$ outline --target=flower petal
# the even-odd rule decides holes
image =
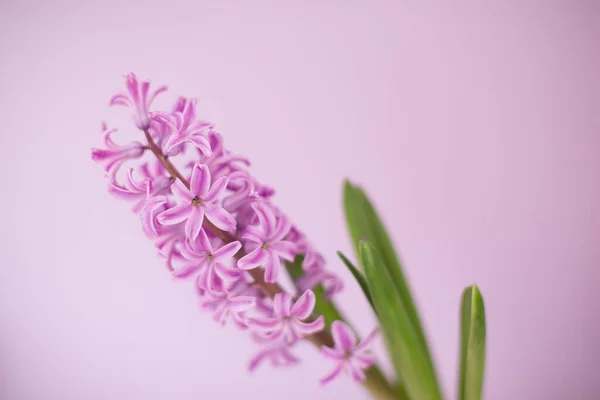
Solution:
[[[149,96],[148,97],[146,101],[147,105],[150,106],[150,105],[158,94],[165,92],[169,88],[165,85],[163,85],[154,90],[154,92]]]
[[[226,266],[220,262],[215,261],[215,270],[219,277],[229,282],[239,279],[243,272],[243,271],[239,269]]]
[[[229,299],[229,307],[232,312],[240,312],[245,311],[253,307],[256,303],[256,298],[251,296],[237,296]]]
[[[321,349],[322,354],[327,358],[332,359],[338,361],[343,361],[345,358],[344,354],[342,353],[338,350],[334,349],[324,346],[322,346]]]
[[[247,227],[246,227],[244,231],[242,233],[240,238],[245,239],[262,244],[265,240],[266,238],[263,232],[260,227],[251,225]]]
[[[233,322],[238,328],[242,330],[247,330],[248,326],[243,315],[240,313],[231,312],[231,318]]]
[[[158,237],[158,232],[155,221],[155,213],[151,210],[146,210],[140,214],[140,218],[142,226],[143,231],[150,237]]]
[[[258,331],[265,333],[269,333],[274,332],[281,329],[281,323],[278,319],[264,318],[260,319],[254,318],[249,318],[247,321],[248,326]]]
[[[354,381],[359,382],[363,381],[365,379],[365,375],[362,369],[358,368],[350,363],[346,363],[345,365],[346,369],[347,370]]]
[[[297,340],[301,339],[302,335],[301,332],[298,332],[292,322],[288,320],[283,320],[282,323],[282,331],[286,342],[291,344],[292,343],[296,342]]]
[[[179,267],[173,269],[172,273],[174,277],[181,278],[186,278],[194,274],[201,266],[202,265],[197,262],[187,262],[187,263]]]
[[[205,197],[209,190],[211,185],[211,175],[209,170],[206,165],[197,163],[194,167],[192,173],[190,184],[190,190],[193,195],[201,198]]]
[[[230,314],[228,309],[223,307],[219,307],[221,308],[217,308],[213,314],[213,320],[223,326],[225,325],[226,321],[226,320],[229,315]]]
[[[296,248],[295,244],[289,241],[280,241],[269,244],[269,249],[273,251],[283,258],[289,261],[293,261],[295,258],[295,248]]]
[[[198,286],[203,289],[208,291],[209,293],[212,292],[212,284],[211,286],[212,276],[211,272],[212,268],[207,264],[205,264],[203,268],[200,271],[197,282]]]
[[[175,156],[179,154],[183,149],[183,147],[186,141],[185,137],[177,135],[176,133],[172,133],[168,138],[164,146],[165,153],[170,156]]]
[[[354,348],[354,352],[357,353],[366,351],[369,346],[372,342],[377,336],[379,332],[379,331],[376,327],[370,334],[360,341],[360,343]]]
[[[207,219],[212,223],[218,228],[225,231],[235,231],[236,227],[236,221],[234,217],[222,207],[217,205],[211,204],[206,204],[204,208]]]
[[[196,278],[195,283],[195,290],[197,295],[201,297],[203,297],[205,294],[205,290],[200,286],[201,277],[199,274]]]
[[[281,348],[279,352],[284,364],[287,365],[295,364],[295,363],[299,362],[299,359],[292,354],[287,348]]]
[[[344,366],[344,363],[338,363],[334,369],[328,374],[321,379],[320,382],[323,386],[324,385],[330,382],[339,376],[343,370]]]
[[[262,227],[266,237],[270,238],[273,232],[276,228],[276,218],[274,213],[270,206],[265,202],[253,203],[252,208],[254,209],[259,220],[259,226]]]
[[[224,245],[215,251],[213,253],[215,259],[221,260],[225,260],[233,258],[238,251],[239,251],[242,246],[239,241],[235,241]]]
[[[371,366],[375,363],[375,359],[372,355],[364,354],[355,354],[350,359],[352,364],[359,368],[364,370]]]
[[[278,219],[277,224],[271,232],[269,237],[269,241],[280,241],[288,234],[292,227],[290,220],[287,217],[283,216]]]
[[[199,234],[202,229],[202,225],[204,218],[204,211],[202,207],[191,206],[191,211],[189,217],[186,222],[185,227],[185,233],[187,237],[191,240],[195,240]]]
[[[292,306],[292,298],[290,294],[283,292],[282,293],[278,293],[274,296],[273,303],[273,309],[276,316],[280,319],[286,318],[290,315],[290,311]]]
[[[197,100],[195,99],[190,99],[182,113],[183,119],[182,123],[182,127],[185,129],[189,127],[191,123],[193,123],[196,118],[196,106]]]
[[[291,314],[301,320],[307,319],[311,314],[315,306],[316,300],[314,293],[310,290],[306,290],[302,295],[295,303],[291,309]]]
[[[108,187],[108,192],[117,198],[124,200],[133,200],[145,197],[145,195],[137,192],[133,192],[128,189],[124,187],[119,186],[115,183],[111,183]]]
[[[188,189],[181,181],[177,179],[171,186],[171,190],[176,199],[179,204],[190,204],[194,196]]]
[[[350,328],[344,323],[336,319],[332,324],[331,330],[334,341],[336,348],[344,352],[351,351],[356,343],[356,337]]]
[[[193,143],[205,156],[210,157],[212,154],[210,144],[207,138],[199,134],[194,134],[189,137],[189,141]]]
[[[248,368],[250,372],[254,371],[260,364],[269,354],[268,350],[264,350],[259,352],[253,357],[251,359],[249,362]]]
[[[268,257],[266,261],[264,278],[267,283],[273,283],[277,281],[281,267],[281,263],[278,255],[272,252],[267,251]]]
[[[196,240],[191,242],[192,247],[196,252],[203,253],[212,253],[213,249],[210,241],[204,229],[202,229],[199,233],[198,238],[197,236]]]
[[[179,249],[182,256],[187,259],[192,261],[197,260],[204,260],[204,261],[208,259],[208,253],[207,253],[201,249],[196,249],[195,244],[198,240],[197,238],[194,242],[189,240],[184,241]]]
[[[215,180],[215,181],[207,192],[207,193],[201,196],[204,203],[212,203],[216,201],[221,194],[226,188],[230,179],[226,176],[222,176]]]
[[[157,215],[157,218],[160,223],[164,225],[174,225],[182,222],[189,218],[192,208],[192,204],[181,204],[170,208],[164,211]]]
[[[240,259],[237,264],[240,269],[246,270],[253,269],[260,266],[267,258],[268,254],[265,250],[260,247],[256,248],[256,249]]]
[[[121,93],[119,93],[115,95],[109,100],[109,106],[118,105],[122,105],[128,107],[132,107],[132,104],[129,98],[125,95]]]
[[[289,321],[293,324],[294,328],[302,337],[309,336],[321,331],[325,328],[325,324],[324,317],[321,315],[314,321],[307,323],[302,322],[296,319]]]

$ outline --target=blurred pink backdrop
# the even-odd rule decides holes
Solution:
[[[462,3],[335,1],[169,2],[23,2],[3,0],[0,4],[0,112],[2,124],[1,177],[3,183],[0,276],[0,398],[4,400],[133,399],[366,399],[362,389],[345,378],[322,390],[317,381],[331,366],[307,344],[302,350],[303,364],[295,369],[273,370],[266,366],[249,376],[245,364],[255,349],[246,337],[230,328],[221,329],[199,310],[190,284],[172,281],[126,206],[107,195],[100,167],[91,162],[89,149],[100,144],[99,121],[128,122],[123,110],[108,110],[107,98],[122,87],[122,76],[129,71],[171,87],[163,106],[180,94],[198,97],[202,116],[215,122],[230,148],[251,158],[257,177],[278,189],[278,203],[310,236],[348,285],[339,301],[363,334],[373,327],[374,319],[354,282],[335,257],[335,249],[351,253],[341,209],[341,181],[346,177],[364,185],[376,202],[400,248],[426,326],[445,393],[450,400],[456,393],[459,298],[463,287],[477,281],[484,295],[488,314],[489,342],[486,399],[600,399],[599,367],[600,155],[600,7],[593,1]],[[383,343],[376,348],[383,359]]]

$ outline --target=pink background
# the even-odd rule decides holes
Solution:
[[[592,1],[468,3],[427,5],[417,2],[318,1],[178,2],[26,2],[0,1],[0,82],[2,213],[0,287],[0,398],[4,400],[133,399],[366,399],[361,389],[345,378],[322,390],[316,381],[332,366],[307,345],[302,350],[303,364],[297,368],[273,371],[266,366],[250,376],[244,368],[255,349],[243,334],[214,325],[207,314],[200,313],[190,284],[172,281],[126,206],[107,195],[101,169],[90,160],[89,148],[99,145],[99,121],[128,122],[123,110],[108,110],[106,103],[128,71],[171,87],[159,106],[169,104],[179,93],[199,97],[202,115],[216,123],[230,148],[253,159],[255,175],[278,189],[278,202],[311,237],[348,284],[339,299],[362,334],[373,328],[374,319],[354,282],[335,257],[334,250],[350,251],[340,204],[340,188],[344,176],[364,184],[384,215],[404,260],[423,315],[443,386],[450,400],[456,391],[459,295],[464,286],[477,281],[485,297],[490,330],[486,399],[600,399],[599,367],[600,153],[600,6]]]

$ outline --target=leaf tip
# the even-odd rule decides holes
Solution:
[[[349,179],[345,178],[343,181],[343,185],[344,191],[353,189],[354,187],[352,183]]]
[[[473,298],[474,297],[482,298],[481,290],[480,290],[479,286],[475,283],[474,283],[469,287],[472,291]]]

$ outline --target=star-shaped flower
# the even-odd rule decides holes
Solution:
[[[237,241],[231,242],[215,248],[208,237],[205,231],[201,230],[198,236],[195,240],[186,242],[180,249],[182,257],[190,261],[182,267],[174,271],[174,275],[178,277],[187,277],[200,270],[202,277],[198,283],[201,288],[208,291],[212,291],[216,287],[221,286],[216,280],[217,277],[227,282],[231,282],[235,281],[241,277],[243,271],[236,267],[234,257],[241,247],[241,243]],[[213,241],[217,247],[219,242],[222,243],[221,239],[214,239]]]
[[[238,268],[245,270],[255,269],[264,263],[265,269],[265,281],[271,283],[276,282],[278,278],[281,267],[281,258],[289,261],[293,261],[295,257],[295,245],[289,241],[283,240],[290,230],[292,225],[286,217],[282,216],[277,218],[271,208],[264,202],[258,202],[251,205],[258,218],[258,225],[252,225],[247,227],[242,234],[241,238],[253,243],[256,248],[238,261]]]
[[[103,122],[102,126],[103,136],[103,141],[106,147],[101,149],[97,148],[92,148],[92,159],[97,162],[104,163],[106,174],[113,179],[114,177],[121,166],[125,161],[142,157],[144,150],[142,143],[136,141],[126,145],[119,145],[114,142],[111,136],[118,130],[114,129],[108,129],[107,125]]]
[[[168,155],[175,155],[179,153],[179,148],[186,143],[190,143],[196,146],[203,155],[210,156],[212,153],[211,146],[208,138],[208,134],[212,128],[212,124],[208,122],[196,119],[196,99],[188,100],[184,98],[180,98],[176,107],[176,111],[169,113],[157,113],[153,114],[152,119],[166,126],[170,134],[168,137],[164,146]]]
[[[149,109],[154,99],[158,94],[167,90],[167,86],[162,86],[150,93],[150,81],[145,81],[139,82],[135,74],[131,73],[125,77],[126,83],[127,93],[119,93],[113,96],[109,101],[109,105],[122,105],[130,108],[134,110],[133,118],[138,129],[146,131],[150,126]]]
[[[177,224],[185,221],[185,234],[191,241],[196,239],[202,227],[204,216],[219,229],[227,231],[235,230],[236,222],[233,216],[220,205],[215,203],[228,184],[228,178],[224,176],[219,178],[211,184],[211,175],[207,165],[196,164],[192,172],[189,190],[179,179],[172,184],[171,189],[178,204],[156,216],[161,224],[170,225]]]
[[[365,379],[364,370],[368,368],[375,363],[374,357],[368,353],[367,348],[377,334],[376,329],[358,344],[356,337],[350,328],[343,322],[338,320],[332,323],[332,334],[334,342],[334,348],[322,346],[322,354],[326,357],[335,361],[337,365],[331,372],[321,379],[321,383],[325,384],[330,382],[341,374],[344,370],[356,381],[361,381]]]
[[[293,305],[291,295],[287,293],[277,293],[273,300],[273,317],[266,316],[258,318],[252,318],[247,321],[250,327],[272,339],[278,339],[283,337],[289,344],[303,337],[311,335],[324,329],[325,325],[323,316],[320,316],[315,320],[311,322],[303,322],[310,317],[314,309],[316,300],[313,292],[308,289]]]

